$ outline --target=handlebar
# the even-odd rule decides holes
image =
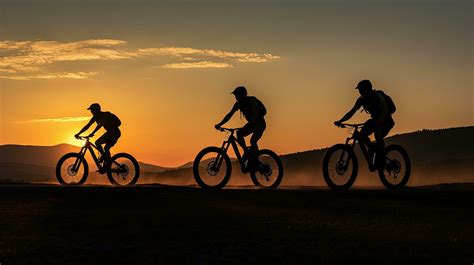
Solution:
[[[365,126],[365,123],[355,124],[342,123],[339,125],[335,125],[341,128],[349,127],[358,128],[363,126],[364,124]]]
[[[238,130],[241,128],[226,128],[222,127],[218,130],[222,132],[226,131],[233,132]]]
[[[77,139],[82,140],[88,140],[92,137],[90,136],[78,136]]]

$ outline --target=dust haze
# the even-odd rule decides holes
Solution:
[[[406,149],[410,157],[412,168],[411,176],[407,186],[413,186],[432,185],[448,183],[474,183],[474,175],[471,168],[474,163],[474,138],[474,126],[435,130],[425,130],[392,136],[387,138],[387,144],[400,144]],[[55,176],[55,166],[60,157],[69,152],[79,152],[79,147],[63,144],[55,146],[44,147],[38,146],[30,146],[8,145],[0,146],[0,183],[57,183]],[[294,153],[280,156],[284,167],[284,177],[281,185],[293,187],[314,186],[326,186],[322,174],[322,162],[327,148]],[[150,164],[140,163],[141,175],[138,184],[159,184],[183,186],[196,185],[192,171],[192,163],[188,163],[184,166],[179,168],[166,168]],[[359,173],[354,186],[367,186],[382,187],[379,177],[377,172],[369,172],[365,161],[361,153],[356,145],[356,155],[359,159]],[[253,186],[250,175],[240,173],[240,166],[234,161],[232,165],[232,174],[228,186]],[[90,174],[85,184],[93,184],[108,185],[109,183],[106,175],[100,175],[96,172],[97,168],[91,158],[87,156]]]

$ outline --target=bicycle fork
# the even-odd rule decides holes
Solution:
[[[72,170],[75,172],[77,172],[78,171],[80,166],[82,162],[80,158],[77,158],[73,166]],[[79,153],[80,156],[83,157],[84,157],[86,151],[86,147],[83,147]]]
[[[223,156],[222,155],[218,153],[216,158],[215,161],[215,170],[218,171],[219,171],[223,160]],[[223,149],[226,154],[229,147],[230,144],[229,141],[224,141],[224,142],[221,147],[222,151]]]
[[[346,163],[344,165],[344,171],[347,171],[350,163],[350,159],[351,159],[350,155],[348,153],[348,157]],[[343,151],[342,152],[338,161],[339,162],[344,161],[344,157],[346,153],[347,152]],[[346,146],[349,145],[349,141],[354,138],[347,138],[345,144]],[[354,148],[355,142],[355,140],[351,147],[352,148]]]

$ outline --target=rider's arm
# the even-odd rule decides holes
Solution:
[[[338,122],[342,123],[350,119],[356,112],[358,110],[362,107],[362,99],[360,98],[359,97],[352,109],[341,118]]]
[[[93,123],[95,122],[95,118],[93,116],[90,121],[81,129],[79,133],[76,134],[77,136],[88,130]]]
[[[379,106],[378,107],[380,111],[380,113],[376,121],[377,124],[383,124],[389,114],[388,109],[387,103],[386,103],[385,99],[382,94],[378,94],[378,102]]]
[[[226,123],[231,119],[234,114],[238,109],[238,108],[237,104],[235,104],[228,114],[224,117],[222,121],[215,126],[218,126],[219,127]]]
[[[99,129],[103,127],[103,125],[99,124],[97,126],[90,135],[93,136]]]

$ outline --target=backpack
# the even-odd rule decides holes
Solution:
[[[121,125],[121,121],[120,120],[117,116],[110,112],[106,112],[106,119],[111,127],[116,128],[117,128]]]
[[[267,114],[267,110],[265,106],[258,98],[254,97],[251,97],[256,100],[259,111],[262,117],[266,115]]]
[[[396,112],[396,107],[394,102],[391,97],[384,93],[383,91],[379,90],[378,89],[377,93],[381,93],[384,98],[387,105],[389,114],[392,114]]]

